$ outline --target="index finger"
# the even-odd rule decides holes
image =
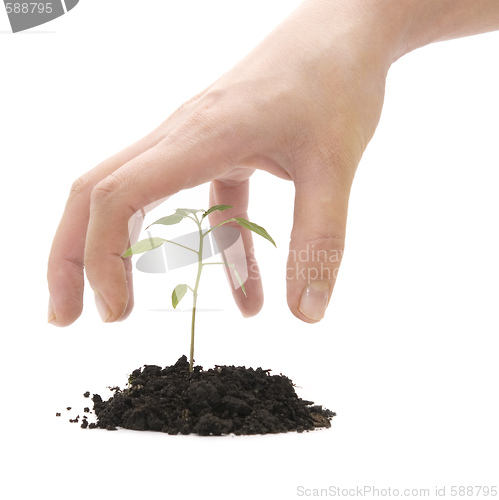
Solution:
[[[76,320],[81,313],[83,304],[84,274],[83,276],[85,239],[89,217],[91,191],[99,182],[127,162],[157,144],[160,140],[156,134],[151,134],[109,158],[79,178],[74,182],[52,244],[48,261],[47,278],[50,296],[49,303],[49,322],[57,326],[67,326]]]

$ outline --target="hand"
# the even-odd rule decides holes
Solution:
[[[81,313],[85,269],[103,320],[110,322],[126,318],[133,306],[131,261],[121,257],[129,245],[129,219],[144,207],[184,189],[211,181],[211,204],[233,204],[230,212],[214,213],[210,220],[213,226],[223,217],[247,217],[249,178],[256,168],[294,182],[296,190],[294,220],[287,270],[287,296],[289,308],[296,317],[310,323],[319,321],[323,316],[332,292],[343,253],[349,193],[358,163],[377,126],[382,106],[386,75],[392,62],[406,52],[431,41],[485,31],[499,27],[499,9],[497,0],[484,0],[482,9],[473,8],[474,0],[424,1],[307,0],[254,50],[231,70],[205,90],[185,104],[149,135],[97,166],[74,183],[51,249],[48,267],[48,281],[50,294],[49,321],[58,326],[70,325]],[[257,266],[253,259],[251,233],[243,230],[245,254],[249,260],[248,299],[239,290],[233,293],[244,316],[256,314],[262,306],[263,294]]]
[[[103,320],[110,322],[126,318],[133,307],[131,261],[121,257],[129,245],[128,219],[147,205],[181,190],[211,181],[210,205],[219,204],[234,205],[229,212],[211,214],[212,226],[224,218],[239,216],[247,219],[249,178],[257,168],[294,182],[296,189],[294,220],[287,271],[287,293],[289,308],[296,317],[307,322],[316,322],[323,317],[334,286],[343,251],[349,193],[357,165],[377,125],[382,105],[386,73],[389,65],[385,59],[371,52],[356,20],[347,17],[334,21],[324,19],[324,9],[315,2],[306,2],[234,68],[204,91],[185,104],[149,135],[92,169],[74,183],[51,249],[48,272],[52,324],[68,326],[81,314],[85,270]],[[242,234],[248,263],[247,299],[239,289],[233,294],[244,316],[255,315],[263,305],[263,294],[257,266],[253,256],[252,234],[245,229]]]

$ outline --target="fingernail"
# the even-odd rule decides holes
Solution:
[[[99,290],[94,289],[94,294],[96,306],[102,321],[106,322],[111,318],[112,313],[108,305]]]
[[[56,325],[56,316],[53,307],[52,302],[50,297],[49,296],[48,315],[48,323],[50,323],[54,325]]]
[[[300,312],[310,319],[316,321],[321,320],[324,316],[328,304],[329,296],[329,283],[325,281],[315,281],[306,286],[303,290],[300,298],[299,307]]]

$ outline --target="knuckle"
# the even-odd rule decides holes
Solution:
[[[339,263],[342,259],[344,253],[345,243],[345,237],[335,232],[333,233],[328,233],[318,236],[302,238],[299,240],[291,240],[289,256],[290,260],[302,260],[304,257],[310,263],[314,262],[318,263],[322,262],[329,263]]]
[[[296,244],[292,244],[290,248],[286,271],[286,276],[288,280],[299,280],[308,282],[319,281],[335,282],[337,278],[339,269],[343,258],[344,248],[344,238],[334,233],[302,240]]]
[[[174,114],[181,114],[189,110],[193,105],[196,102],[205,94],[205,91],[199,93],[190,99],[186,101],[178,108]]]
[[[222,117],[222,111],[213,107],[211,103],[206,104],[202,104],[189,115],[185,122],[185,126],[189,129],[194,129],[203,136],[214,137],[217,135],[218,130],[225,120]]]
[[[78,197],[86,192],[91,189],[91,183],[88,172],[75,180],[72,184],[70,191],[69,197],[72,198]]]
[[[125,216],[129,218],[138,212],[142,207],[135,206],[129,199],[133,183],[130,183],[128,178],[124,178],[124,176],[119,176],[115,173],[111,173],[93,187],[90,198],[90,204],[94,209],[101,210],[112,210],[114,215]]]
[[[91,198],[93,203],[97,202],[98,203],[108,199],[114,195],[122,189],[123,184],[119,177],[114,174],[110,174],[105,178],[95,185],[93,189],[91,194]]]
[[[84,268],[84,263],[82,258],[75,256],[77,257],[68,256],[64,256],[63,258],[65,263],[66,262],[76,269],[77,271],[82,272]]]
[[[233,104],[234,100],[228,91],[224,89],[211,89],[194,101],[190,102],[184,109],[184,118],[178,128],[178,132],[184,135],[186,131],[194,131],[197,136],[209,138],[211,140],[224,137],[230,132],[232,134],[239,127],[237,121],[232,120],[230,131],[228,129],[227,124],[233,114],[234,108]]]
[[[337,231],[333,233],[327,233],[307,239],[307,243],[326,248],[344,248],[345,240],[344,236],[339,234]]]
[[[190,120],[204,124],[204,119],[218,113],[223,105],[224,98],[219,92],[209,91],[198,100],[189,104],[190,109],[189,118]]]

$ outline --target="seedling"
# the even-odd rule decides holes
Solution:
[[[199,284],[203,268],[208,265],[224,265],[230,267],[234,272],[236,278],[240,285],[243,292],[246,297],[246,292],[243,280],[233,264],[224,262],[208,263],[203,263],[202,261],[204,238],[216,228],[228,223],[233,222],[262,236],[276,246],[274,241],[264,228],[243,218],[231,218],[226,220],[207,230],[203,231],[202,225],[205,218],[214,211],[224,211],[233,207],[226,205],[216,205],[207,210],[185,209],[177,209],[174,214],[160,218],[149,226],[156,225],[173,225],[179,223],[186,218],[194,221],[197,226],[199,234],[199,245],[197,250],[180,244],[176,242],[157,237],[153,237],[139,241],[133,245],[123,254],[123,258],[136,254],[143,253],[157,248],[166,243],[174,244],[197,254],[197,259],[198,263],[196,280],[193,288],[186,284],[180,284],[175,287],[172,293],[172,304],[175,309],[189,289],[192,293],[193,301],[191,324],[190,359],[190,372],[193,372],[194,346],[194,341],[196,310]]]

